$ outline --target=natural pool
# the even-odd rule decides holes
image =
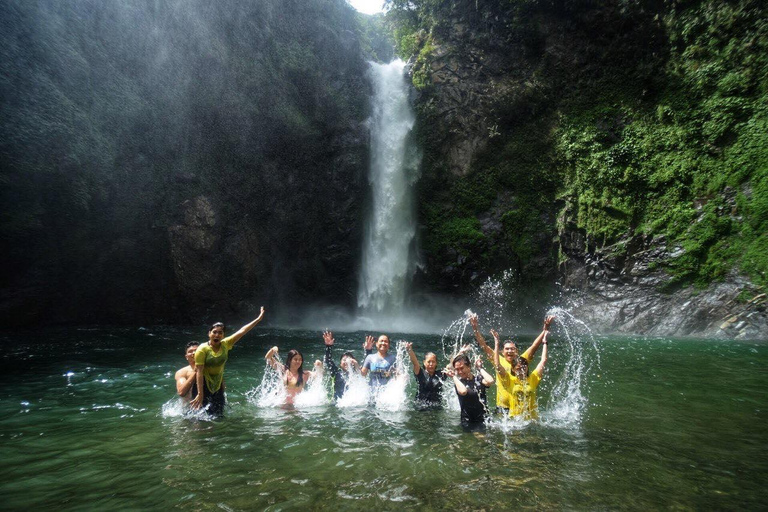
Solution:
[[[232,352],[226,371],[229,408],[225,419],[213,422],[192,420],[166,412],[174,394],[173,372],[184,365],[183,344],[192,339],[205,340],[205,329],[74,329],[3,333],[3,388],[0,394],[0,436],[3,451],[2,508],[15,509],[105,510],[122,509],[326,510],[351,509],[499,510],[517,508],[598,510],[633,509],[761,509],[768,503],[768,348],[764,342],[649,339],[605,337],[586,342],[580,355],[593,363],[581,374],[582,405],[564,413],[552,394],[572,363],[572,348],[558,342],[557,328],[551,337],[549,368],[539,392],[543,421],[524,425],[495,422],[484,436],[461,432],[457,410],[419,411],[410,406],[382,412],[366,407],[339,408],[331,404],[294,410],[258,406],[248,395],[261,382],[265,369],[263,355],[271,345],[302,350],[307,360],[322,359],[323,346],[320,332],[257,328],[245,337]],[[441,336],[391,334],[391,338],[413,341],[418,352],[437,350],[443,365]],[[359,352],[364,333],[336,333],[335,356],[348,349]]]

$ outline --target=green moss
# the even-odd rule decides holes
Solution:
[[[446,248],[457,227],[496,208],[503,196],[509,209],[502,216],[502,233],[474,246],[486,261],[528,261],[548,249],[539,240],[556,229],[547,218],[556,197],[569,198],[565,218],[582,228],[596,246],[610,246],[635,233],[664,235],[671,246],[682,247],[685,252],[664,267],[670,272],[670,288],[691,284],[705,286],[735,268],[750,275],[757,284],[768,283],[768,144],[768,16],[761,2],[746,0],[731,4],[708,0],[697,2],[634,5],[623,3],[621,8],[566,2],[559,13],[581,24],[582,33],[565,32],[586,64],[578,67],[536,51],[538,38],[528,19],[554,19],[548,2],[510,2],[473,28],[478,47],[489,22],[497,16],[496,36],[519,42],[530,53],[516,61],[521,66],[504,77],[504,86],[489,89],[494,131],[485,152],[476,156],[470,175],[459,178],[451,176],[438,149],[445,139],[433,129],[438,123],[430,98],[429,63],[443,27],[462,13],[457,5],[449,9],[436,0],[394,1],[394,6],[409,23],[404,25],[400,47],[415,56],[414,85],[424,91],[419,107],[420,141],[425,149],[426,210],[434,211],[427,221],[436,248]],[[623,21],[631,32],[618,34],[608,20]],[[736,206],[722,199],[735,194],[728,187],[738,192]],[[521,68],[531,68],[530,74],[517,76]],[[464,229],[467,240],[481,240]],[[440,221],[453,227],[441,230]]]

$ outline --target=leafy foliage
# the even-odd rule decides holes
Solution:
[[[392,1],[391,18],[400,20],[401,52],[417,56],[428,66],[429,54],[421,55],[425,42],[457,37],[448,27],[453,23],[469,24],[468,36],[455,44],[471,44],[481,52],[493,53],[504,44],[516,57],[503,77],[496,77],[491,92],[497,135],[475,161],[469,178],[447,175],[440,155],[429,152],[440,145],[440,134],[425,134],[425,179],[430,180],[424,211],[438,210],[446,222],[471,214],[483,217],[508,193],[516,199],[506,203],[502,217],[505,236],[490,239],[483,256],[486,262],[497,247],[508,254],[507,266],[548,253],[548,246],[527,241],[533,232],[553,234],[551,219],[556,196],[564,200],[568,215],[596,247],[616,244],[636,233],[663,234],[677,257],[667,265],[673,287],[694,283],[701,286],[726,275],[733,267],[748,273],[757,284],[768,283],[767,220],[768,127],[766,120],[768,97],[768,14],[763,3],[751,0],[729,2],[713,0],[659,2],[550,2],[533,0],[500,2],[478,1],[474,5],[428,1]],[[435,126],[435,112],[428,107],[440,90],[429,90],[414,72],[414,85],[428,93],[421,99],[420,120],[427,126]],[[494,194],[471,193],[466,181],[492,183]],[[429,247],[444,247],[448,244],[434,241]],[[539,190],[538,202],[529,191]]]

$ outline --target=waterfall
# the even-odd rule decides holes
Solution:
[[[370,75],[374,90],[371,122],[371,162],[369,175],[372,197],[369,217],[364,238],[361,275],[358,297],[358,308],[370,316],[398,315],[402,312],[407,296],[408,287],[416,265],[416,257],[413,245],[415,233],[415,211],[413,197],[413,188],[418,178],[420,155],[409,143],[409,135],[416,119],[409,103],[409,85],[404,73],[405,64],[400,59],[387,64],[370,63]]]

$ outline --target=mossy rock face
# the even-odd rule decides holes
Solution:
[[[691,286],[699,290],[736,273],[746,274],[757,287],[767,283],[768,179],[768,12],[764,4],[753,0],[734,4],[711,1],[650,5],[564,3],[556,9],[546,2],[477,4],[477,9],[419,1],[409,15],[410,32],[424,35],[413,51],[432,80],[427,88],[423,76],[413,78],[423,90],[417,105],[425,162],[423,191],[420,200],[427,252],[444,248],[436,218],[448,223],[471,216],[479,218],[484,239],[469,243],[474,249],[473,273],[492,274],[500,265],[522,270],[530,261],[549,261],[549,276],[556,276],[555,267],[565,268],[571,249],[553,251],[548,238],[583,234],[583,251],[604,256],[637,235],[664,241],[671,250],[654,267],[668,275],[667,291]],[[449,106],[460,101],[465,93],[483,90],[482,102],[467,96],[462,107],[483,122],[472,122]],[[439,266],[453,264],[428,253],[428,260]],[[456,62],[457,48],[466,57]]]

